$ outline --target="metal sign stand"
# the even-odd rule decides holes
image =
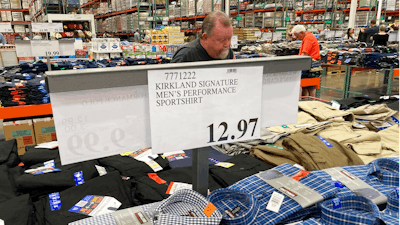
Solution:
[[[192,167],[194,171],[194,176],[192,180],[193,184],[193,190],[197,191],[198,192],[204,196],[207,197],[208,193],[208,182],[209,166],[208,162],[209,152],[208,148],[196,148],[198,149],[193,149],[192,160]]]

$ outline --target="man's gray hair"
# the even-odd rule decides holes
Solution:
[[[305,32],[306,30],[305,26],[303,25],[297,25],[295,26],[294,26],[291,32],[292,33],[296,33]]]
[[[218,21],[225,27],[227,27],[232,26],[231,22],[229,18],[224,12],[220,11],[215,11],[211,13],[204,19],[201,32],[207,34],[208,37],[210,37],[217,22]]]

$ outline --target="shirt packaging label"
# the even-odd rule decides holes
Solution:
[[[82,184],[85,183],[84,180],[83,176],[83,172],[81,171],[74,173],[74,175],[75,185],[77,186]]]
[[[315,137],[319,138],[326,146],[331,147],[333,147],[333,145],[325,139],[323,137],[317,136]]]
[[[257,174],[258,177],[288,197],[294,200],[304,208],[308,207],[325,199],[319,194],[319,193],[304,185],[298,181],[293,179],[274,169],[270,169],[270,170]]]
[[[278,213],[284,199],[284,195],[281,194],[275,191],[274,191],[270,199],[266,208],[268,209],[266,210],[274,211],[272,212]]]
[[[117,211],[117,209],[123,204],[116,199],[112,197],[107,196],[87,195],[68,211],[72,212],[77,213],[89,216],[96,216],[100,215]]]
[[[386,203],[387,201],[387,197],[357,177],[353,175],[347,171],[341,168],[337,167],[333,168],[325,169],[323,171],[330,175],[335,180],[339,181],[357,195],[366,197],[367,198],[373,201],[377,205]]]
[[[48,195],[49,197],[49,201],[51,209],[51,211],[57,210],[61,209],[61,201],[60,196],[58,192],[54,192],[56,193],[52,193]]]
[[[221,162],[214,165],[222,167],[226,168],[229,168],[235,165],[235,164],[227,162]]]
[[[107,173],[106,169],[105,168],[101,166],[95,165],[96,168],[100,176],[106,175]]]
[[[44,167],[39,167],[35,169],[29,169],[24,171],[25,173],[29,173],[33,175],[37,175],[53,172],[61,171],[61,169],[52,167],[48,167],[42,166]]]
[[[134,207],[117,211],[112,213],[116,221],[117,225],[151,225],[151,221],[150,220],[140,206],[136,206],[138,207]]]

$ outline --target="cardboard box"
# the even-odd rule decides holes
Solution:
[[[54,121],[52,117],[49,117],[45,118],[33,119],[33,128],[34,126],[36,144],[39,144],[49,142],[56,140],[56,134]]]
[[[3,126],[5,138],[7,140],[16,139],[17,141],[18,151],[18,155],[21,155],[25,153],[25,146],[29,146],[34,145],[36,144],[34,132],[33,124],[32,120],[28,119],[29,120],[19,120],[15,121],[3,122]]]

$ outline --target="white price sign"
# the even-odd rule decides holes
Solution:
[[[238,47],[238,36],[237,35],[233,35],[231,39],[231,48],[233,49],[237,49]]]
[[[254,34],[255,37],[261,37],[262,32],[260,31],[256,31]]]
[[[64,32],[63,28],[63,24],[61,23],[49,23],[48,26],[49,26],[49,30],[52,32],[56,32],[61,33],[59,32]]]
[[[163,26],[164,25],[168,25],[168,21],[162,21]]]
[[[139,25],[145,25],[145,22],[143,21],[139,21]]]
[[[220,68],[206,69],[153,70],[148,72],[149,101],[152,148],[154,153],[162,153],[188,149],[259,138],[260,133],[261,99],[261,89],[263,66],[257,67]]]
[[[163,21],[169,21],[169,17],[163,17]]]
[[[288,71],[290,72],[270,73],[263,75],[262,98],[262,114],[261,127],[268,127],[280,125],[285,124],[289,124],[296,123],[297,119],[298,106],[299,92],[300,87],[301,71]]]
[[[31,23],[32,27],[32,31],[35,32],[50,32],[49,28],[48,23]]]
[[[11,23],[0,23],[0,32],[13,32],[13,30],[11,26]]]
[[[55,40],[32,40],[31,43],[31,47],[32,55],[35,56],[59,56],[60,54],[59,42]]]
[[[147,86],[143,86],[124,87],[100,89],[80,91],[55,93],[50,93],[55,124],[59,146],[62,165],[115,155],[124,152],[150,147],[151,143],[149,126],[150,128],[148,105],[148,93]]]
[[[63,32],[63,24],[61,23],[32,23],[32,31],[35,32]]]

